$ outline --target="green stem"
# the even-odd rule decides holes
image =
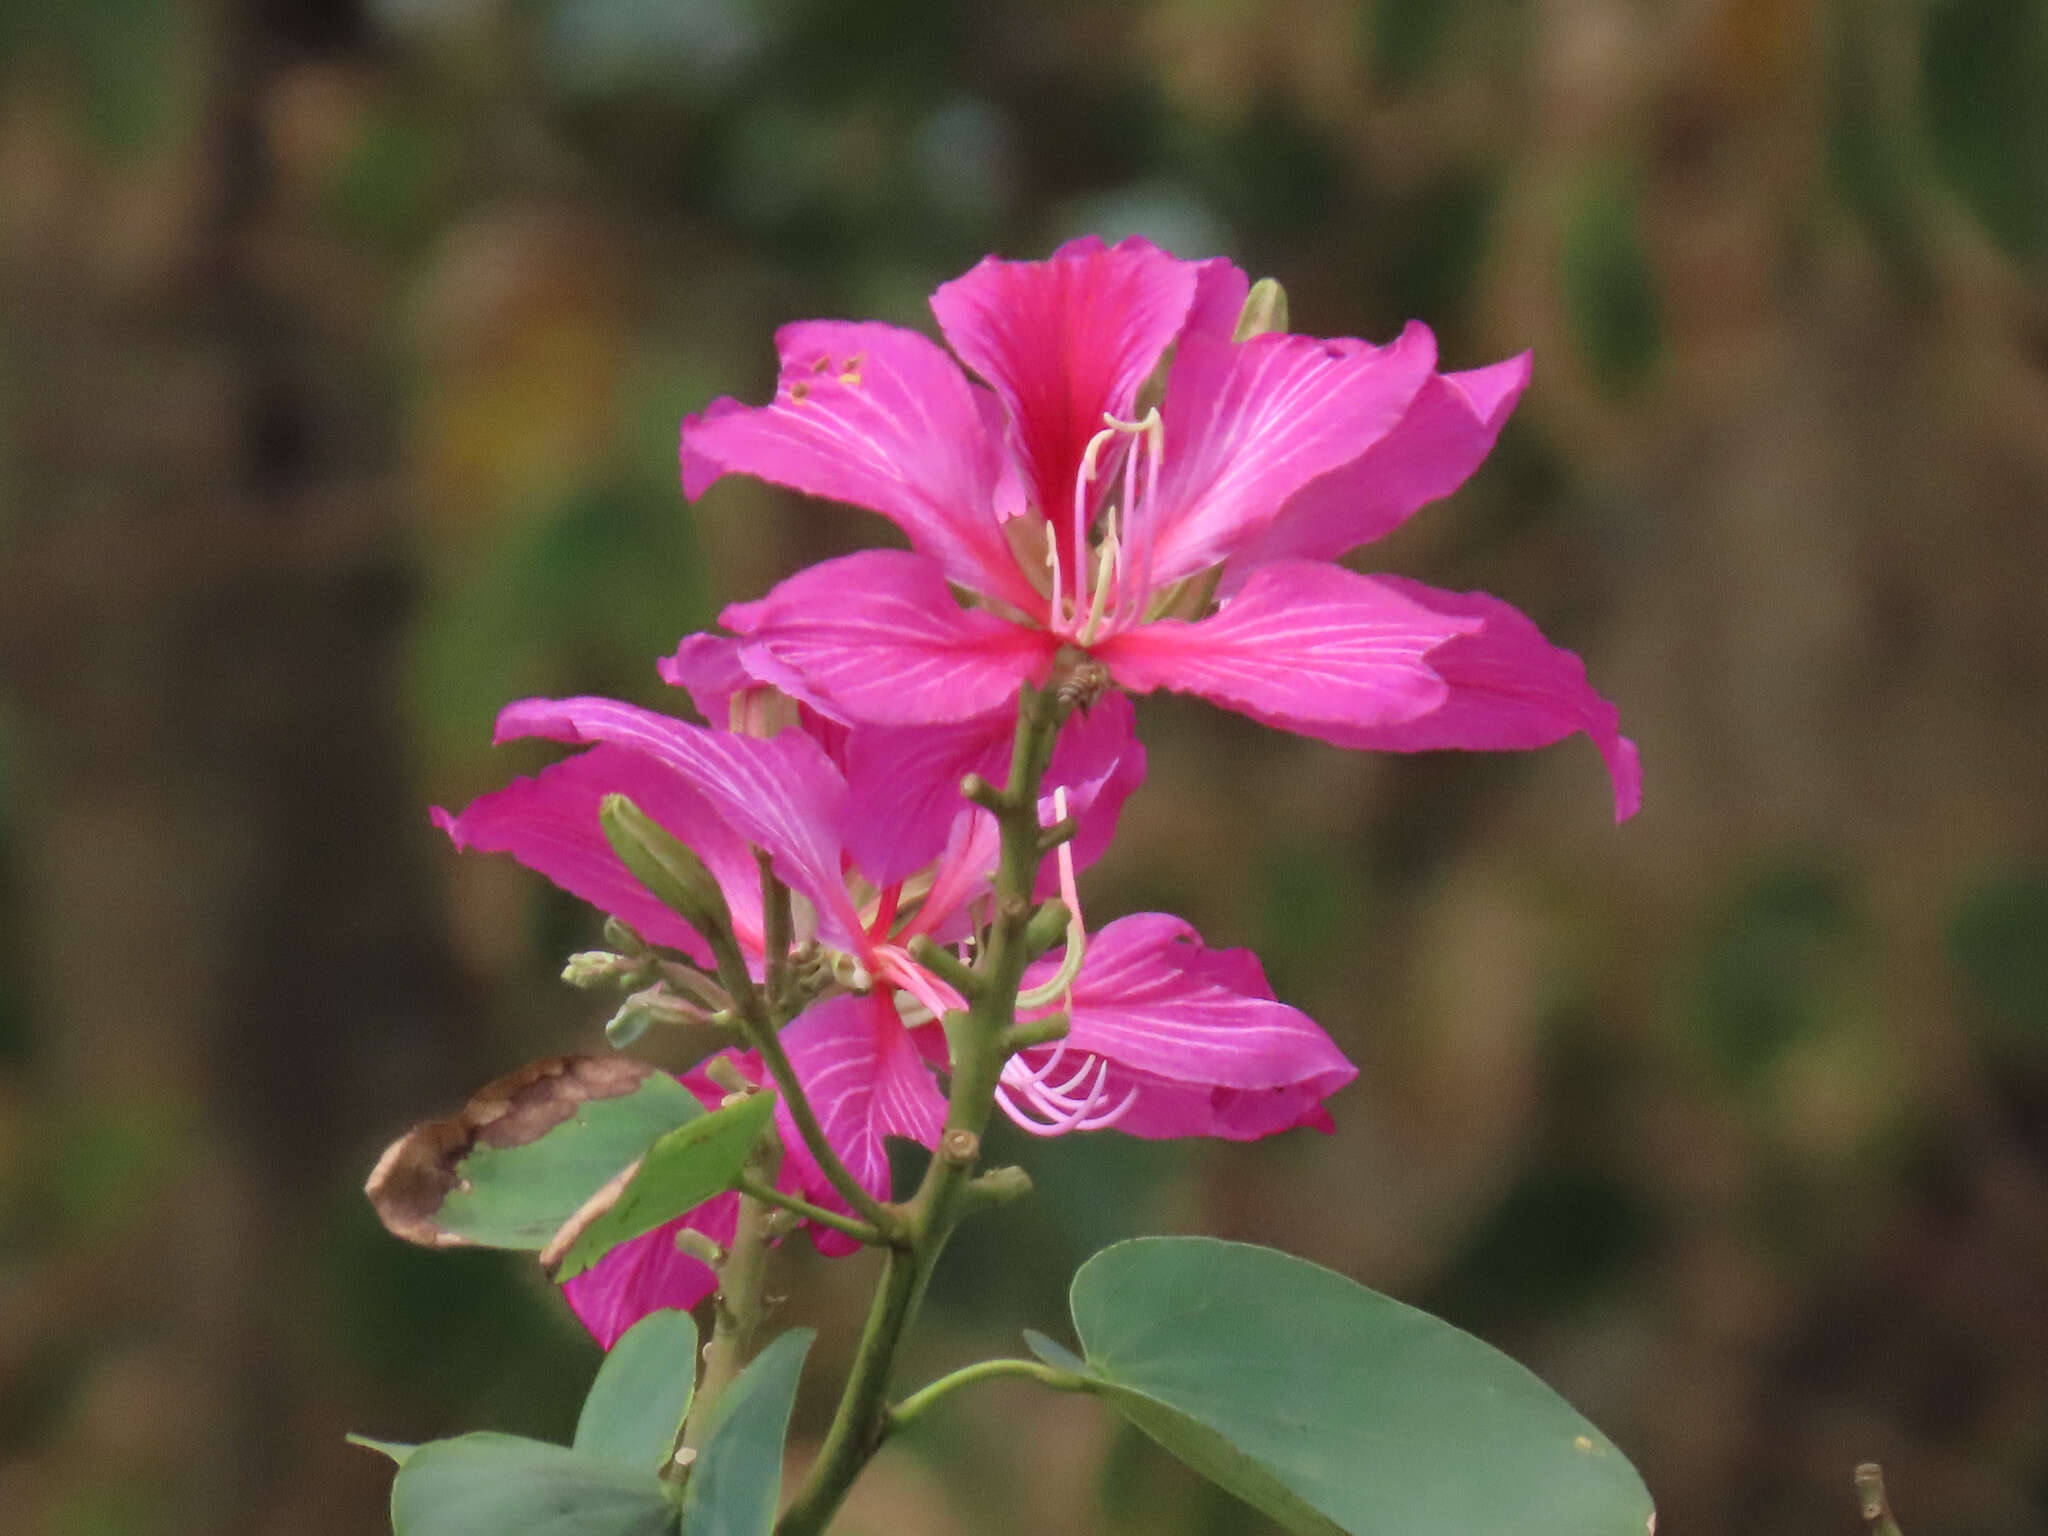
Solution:
[[[743,1193],[763,1203],[798,1215],[812,1222],[840,1232],[870,1246],[879,1246],[887,1242],[882,1233],[872,1225],[837,1213],[795,1195],[784,1192],[756,1175],[743,1172],[738,1187]]]
[[[1000,791],[972,778],[963,792],[996,815],[1002,837],[993,917],[975,968],[979,984],[969,991],[970,1007],[944,1017],[951,1076],[945,1131],[916,1194],[897,1211],[907,1227],[907,1247],[889,1250],[847,1385],[823,1445],[802,1488],[777,1525],[776,1536],[821,1536],[854,1480],[885,1439],[891,1423],[886,1393],[898,1345],[916,1310],[939,1255],[960,1219],[978,1203],[973,1177],[1006,1053],[1005,1033],[1015,1022],[1016,1000],[1025,968],[1033,957],[1028,935],[1037,907],[1032,896],[1042,855],[1037,796],[1061,716],[1054,693],[1022,692],[1008,780]]]
[[[861,1219],[890,1241],[900,1240],[900,1220],[857,1182],[830,1144],[779,1039],[779,1010],[785,994],[777,990],[778,980],[786,990],[790,933],[788,892],[762,857],[767,996],[754,984],[730,927],[704,934],[714,953],[719,980],[734,1000],[745,1041],[759,1053],[808,1151],[838,1194]]]
[[[719,1270],[719,1289],[715,1298],[713,1337],[704,1350],[703,1369],[680,1440],[683,1447],[698,1448],[706,1418],[715,1402],[743,1368],[753,1332],[761,1320],[763,1286],[768,1256],[771,1250],[770,1208],[759,1200],[743,1194],[734,1239]]]
[[[882,1240],[896,1245],[906,1239],[902,1216],[884,1205],[859,1184],[830,1144],[776,1033],[748,1031],[749,1042],[760,1054],[806,1147],[836,1192],[863,1221],[875,1230]]]
[[[1870,1536],[1902,1536],[1891,1510],[1880,1464],[1863,1462],[1856,1467],[1853,1474],[1853,1483],[1859,1499],[1859,1512],[1869,1528]]]
[[[960,1369],[938,1379],[902,1400],[889,1411],[885,1432],[889,1436],[909,1427],[942,1399],[962,1387],[984,1380],[1008,1377],[1033,1380],[1055,1390],[1073,1392],[1089,1390],[1082,1378],[1072,1373],[1031,1360],[1004,1358],[983,1361]]]

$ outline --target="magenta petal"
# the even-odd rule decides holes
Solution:
[[[715,728],[725,728],[730,717],[731,696],[756,682],[743,668],[739,655],[740,642],[731,637],[695,632],[683,638],[674,655],[657,660],[657,672],[668,685],[685,689],[704,720]]]
[[[1196,1136],[1239,1141],[1258,1139],[1303,1126],[1329,1132],[1334,1126],[1320,1091],[1310,1084],[1292,1084],[1256,1089],[1225,1088],[1172,1080],[1113,1066],[1102,1083],[1103,1102],[1112,1106],[1131,1096],[1130,1106],[1114,1124],[1114,1130],[1143,1139],[1175,1139]]]
[[[570,893],[631,925],[650,941],[675,948],[708,965],[712,956],[697,933],[642,886],[611,850],[599,823],[599,805],[608,793],[626,793],[650,816],[698,852],[725,888],[738,925],[758,928],[758,878],[747,850],[698,792],[671,767],[626,746],[601,745],[478,798],[458,817],[436,809],[434,819],[461,849],[508,854]]]
[[[1250,951],[1210,951],[1184,919],[1147,912],[1114,921],[1090,938],[1073,990],[1066,1046],[1160,1078],[1224,1088],[1271,1089],[1303,1084],[1325,1098],[1356,1076],[1356,1069],[1312,1020],[1292,1006],[1276,1001]],[[1051,974],[1053,962],[1042,959],[1026,977],[1026,986],[1038,984]]]
[[[1477,618],[1441,613],[1387,583],[1320,562],[1282,562],[1260,568],[1240,593],[1215,615],[1198,621],[1162,620],[1118,633],[1095,646],[1095,653],[1122,684],[1142,693],[1157,688],[1191,692],[1280,728],[1348,745],[1360,728],[1415,719],[1442,705],[1447,688],[1434,669],[1433,651],[1453,636],[1479,626]]]
[[[954,825],[970,807],[961,794],[962,779],[971,772],[999,782],[1007,766],[1015,712],[1006,710],[963,721],[935,726],[857,726],[847,731],[842,756],[852,802],[861,809],[849,826],[848,849],[862,873],[878,886],[900,881],[939,857]]]
[[[1022,683],[1044,681],[1057,643],[1049,634],[958,605],[938,564],[920,555],[898,551],[869,551],[825,562],[788,578],[758,602],[732,605],[720,620],[748,641],[741,654],[749,671],[853,720],[882,725],[939,724],[986,714],[1012,704]]]
[[[1015,452],[1023,468],[1032,504],[1054,519],[1070,515],[1074,483],[1087,442],[1102,429],[1104,411],[1128,416],[1138,390],[1184,323],[1196,290],[1196,264],[1181,262],[1143,240],[1133,239],[1107,249],[1098,241],[1074,242],[1043,262],[987,260],[934,293],[931,306],[953,351],[994,388],[1008,409]]]
[[[969,383],[941,347],[914,332],[878,323],[815,321],[784,326],[776,337],[781,366],[775,399],[762,408],[724,399],[682,425],[681,448],[685,491],[693,500],[724,473],[743,473],[807,493],[872,509],[890,518],[960,585],[1028,605],[1031,594],[999,530],[992,499],[1002,460],[1001,440],[989,434]]]
[[[1214,566],[1273,520],[1295,491],[1359,458],[1400,423],[1435,366],[1435,342],[1426,327],[1412,323],[1396,342],[1384,348],[1284,334],[1262,335],[1240,345],[1192,334],[1182,338],[1169,379],[1164,410],[1166,465],[1156,497],[1129,531],[1149,580],[1163,584]]]
[[[1225,257],[1205,259],[1196,264],[1197,286],[1181,338],[1204,336],[1223,343],[1231,342],[1249,294],[1250,282],[1248,275]]]
[[[1436,749],[1511,750],[1543,747],[1582,730],[1594,741],[1611,776],[1617,822],[1636,814],[1641,802],[1641,773],[1636,744],[1619,734],[1619,709],[1591,688],[1581,658],[1546,641],[1534,623],[1510,605],[1485,594],[1441,591],[1405,578],[1375,578],[1387,588],[1469,629],[1430,654],[1429,664],[1444,680],[1448,692],[1435,710],[1405,721],[1368,724],[1329,737],[1342,745],[1373,750],[1407,751]]]
[[[1113,837],[1122,805],[1144,780],[1147,755],[1135,732],[1135,711],[1128,696],[1114,691],[1099,698],[1086,712],[1073,715],[1062,727],[1042,784],[1041,817],[1049,824],[1054,818],[1053,790],[1067,790],[1067,811],[1078,823],[1072,846],[1075,865],[1083,870],[1100,858]],[[1041,870],[1042,881],[1056,874],[1050,860]]]
[[[899,1136],[935,1147],[946,1117],[946,1103],[888,995],[878,992],[861,996],[837,996],[814,1005],[782,1031],[782,1041],[829,1143],[862,1187],[882,1198],[889,1197],[889,1172],[884,1136]],[[785,1146],[802,1146],[784,1107],[777,1108]],[[840,1203],[834,1195],[826,1202],[836,1209]]]
[[[562,1290],[571,1308],[606,1351],[640,1319],[659,1309],[690,1309],[716,1287],[716,1273],[699,1260],[677,1250],[674,1240],[685,1227],[696,1229],[722,1245],[731,1243],[737,1226],[738,1194],[729,1192],[715,1197],[683,1217],[616,1247],[585,1272],[564,1283]]]
[[[798,731],[788,731],[768,740],[711,730],[614,700],[587,698],[523,701],[508,706],[498,717],[496,740],[533,736],[576,742],[608,742],[633,748],[674,768],[742,839],[770,853],[778,876],[817,906],[821,931],[831,943],[850,944],[858,922],[845,893],[841,867],[846,785],[821,748]]]
[[[1530,356],[1526,353],[1485,368],[1459,373],[1431,375],[1398,425],[1355,461],[1307,485],[1293,496],[1275,521],[1233,554],[1221,588],[1226,596],[1260,563],[1283,558],[1332,559],[1390,532],[1421,507],[1458,489],[1489,453],[1530,378]]]

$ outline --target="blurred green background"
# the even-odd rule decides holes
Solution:
[[[1448,367],[1535,349],[1535,385],[1484,471],[1365,560],[1511,599],[1585,656],[1643,748],[1648,809],[1619,831],[1583,740],[1535,756],[1368,758],[1277,735],[1182,700],[1145,702],[1153,775],[1088,893],[1096,915],[1166,905],[1222,944],[1248,944],[1364,1067],[1335,1133],[1240,1148],[1085,1139],[1015,1146],[1041,1196],[961,1234],[905,1380],[1060,1324],[1065,1276],[1099,1243],[1136,1231],[1209,1231],[1282,1245],[1441,1312],[1528,1361],[1609,1431],[1645,1472],[1672,1534],[1802,1536],[1856,1530],[1850,1466],[1882,1459],[1908,1536],[2017,1536],[2048,1523],[2048,7],[2039,0],[1131,0],[870,0],[0,0],[0,1531],[70,1536],[378,1532],[389,1469],[339,1436],[566,1430],[597,1354],[523,1261],[408,1250],[378,1230],[357,1188],[385,1139],[534,1054],[600,1046],[604,1004],[552,980],[596,921],[512,866],[455,857],[425,818],[530,764],[486,745],[496,706],[530,692],[610,692],[679,708],[650,670],[678,636],[805,561],[885,537],[880,521],[735,482],[688,510],[674,485],[675,422],[719,393],[766,396],[775,324],[825,314],[927,324],[924,296],[989,250],[1035,256],[1075,232],[1136,233],[1283,278],[1301,330],[1384,338],[1412,315],[1436,326]],[[1270,1529],[1083,1404],[1006,1384],[876,1465],[844,1524],[869,1536],[1235,1533]],[[777,1267],[787,1318],[820,1326],[813,1388],[845,1363],[869,1271],[792,1245]],[[799,1441],[823,1428],[817,1391],[799,1403]]]

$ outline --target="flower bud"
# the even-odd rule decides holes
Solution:
[[[1276,332],[1285,332],[1288,328],[1288,304],[1284,289],[1277,280],[1269,277],[1261,279],[1252,285],[1234,331],[1233,341],[1241,343],[1260,335]]]
[[[601,803],[600,821],[608,842],[633,875],[657,897],[707,937],[729,930],[730,916],[723,894],[705,864],[687,847],[622,794],[610,794]]]
[[[638,932],[622,920],[614,916],[606,918],[603,929],[604,942],[614,951],[627,956],[641,957],[651,953],[651,948]]]
[[[727,1255],[725,1249],[704,1233],[694,1228],[685,1227],[678,1231],[674,1240],[677,1251],[694,1258],[715,1269],[723,1265]]]
[[[616,984],[638,985],[644,974],[645,962],[638,958],[603,950],[573,953],[568,959],[561,974],[561,979],[571,986],[587,990],[593,990]]]
[[[704,1022],[704,1013],[656,985],[635,993],[626,1000],[605,1026],[606,1038],[614,1048],[623,1049],[635,1043],[653,1027],[659,1025],[694,1024]]]

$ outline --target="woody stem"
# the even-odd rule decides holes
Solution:
[[[944,1132],[917,1191],[899,1210],[908,1225],[908,1246],[889,1250],[847,1384],[817,1459],[798,1494],[776,1527],[776,1536],[817,1536],[825,1530],[853,1482],[889,1432],[888,1386],[898,1346],[914,1315],[939,1255],[958,1223],[975,1208],[1015,1192],[1005,1183],[985,1185],[973,1177],[1007,1049],[1005,1032],[1013,1025],[1023,973],[1033,956],[1028,931],[1035,913],[1034,890],[1042,855],[1038,799],[1061,714],[1055,694],[1026,688],[1021,695],[1009,777],[1001,790],[972,779],[964,790],[996,817],[1002,838],[993,917],[974,970],[984,984],[974,989],[969,1007],[944,1018],[952,1076]]]

